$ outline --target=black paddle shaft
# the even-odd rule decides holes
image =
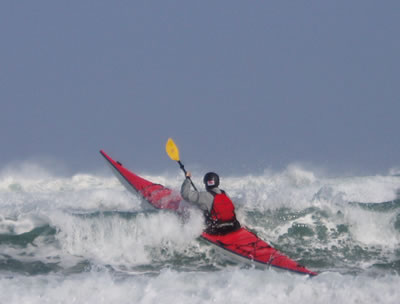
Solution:
[[[183,172],[184,172],[185,176],[186,176],[187,172],[180,160],[179,159],[178,163]],[[196,187],[190,177],[186,177],[188,178],[189,178],[191,184],[195,191],[198,191]]]

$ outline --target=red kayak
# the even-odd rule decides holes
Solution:
[[[260,268],[266,268],[271,266],[277,269],[289,270],[295,272],[314,276],[318,273],[309,270],[281,253],[262,240],[254,233],[243,227],[236,231],[225,235],[211,235],[204,232],[202,233],[202,237],[212,244],[217,246],[225,251],[229,252],[231,256],[246,263],[250,262]]]
[[[263,268],[272,267],[313,276],[318,274],[309,270],[288,257],[284,255],[264,241],[260,239],[257,235],[243,227],[238,230],[225,235],[213,235],[203,232],[201,236],[206,241],[220,249],[226,254],[228,254],[237,260]],[[179,194],[159,184],[153,183],[135,174],[127,169],[119,162],[114,160],[102,150],[100,152],[107,161],[118,178],[127,188],[131,192],[139,194],[144,200],[157,209],[167,209],[175,211],[179,210],[180,203],[183,199]]]
[[[117,177],[126,188],[131,192],[136,193],[142,196],[142,198],[152,205],[154,207],[158,209],[163,209],[178,210],[180,203],[182,200],[181,196],[177,193],[159,184],[153,183],[138,176],[127,169],[119,162],[114,160],[109,156],[102,150],[100,152],[108,162],[111,168]]]

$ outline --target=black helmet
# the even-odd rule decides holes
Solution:
[[[213,172],[209,172],[204,176],[203,181],[206,187],[207,188],[211,188],[218,187],[219,185],[219,176],[215,173]]]

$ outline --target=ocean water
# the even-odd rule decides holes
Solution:
[[[399,303],[400,269],[400,178],[394,170],[386,175],[329,177],[318,174],[312,170],[293,165],[280,172],[266,171],[260,176],[221,177],[222,186],[235,201],[239,220],[276,248],[320,275],[312,278],[288,272],[278,272],[271,269],[261,270],[231,261],[199,238],[203,228],[202,213],[192,208],[185,219],[171,212],[154,210],[124,188],[105,165],[101,173],[91,174],[77,173],[72,176],[64,176],[34,164],[25,164],[0,170],[0,303],[256,303]],[[178,190],[183,176],[176,170],[158,175],[143,175],[148,179]],[[200,186],[200,176],[193,181]]]

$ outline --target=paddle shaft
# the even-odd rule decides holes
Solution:
[[[180,160],[177,161],[180,167],[184,173],[185,175],[186,176],[187,172],[185,168],[184,167],[184,166]],[[190,177],[186,177],[188,178],[189,178],[191,184],[195,191],[198,191],[196,187]]]

